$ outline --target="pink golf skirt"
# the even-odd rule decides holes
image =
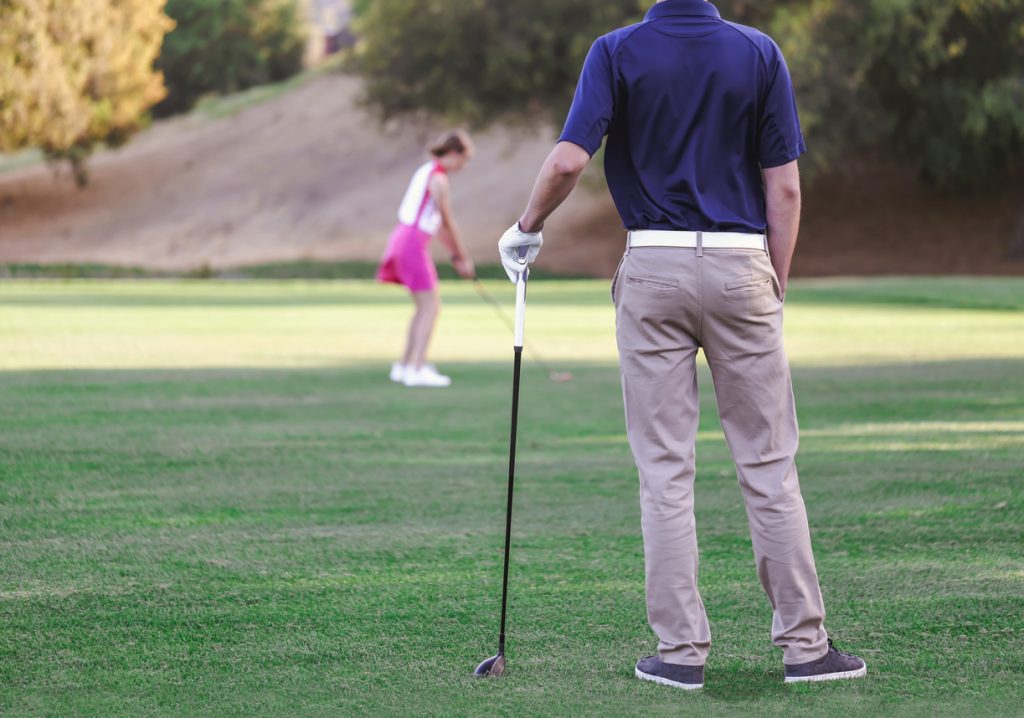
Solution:
[[[378,281],[404,285],[412,292],[432,291],[437,287],[438,281],[436,268],[428,249],[432,236],[417,227],[399,223],[392,232],[383,258],[375,275]]]

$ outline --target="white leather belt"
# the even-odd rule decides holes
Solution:
[[[707,249],[758,249],[767,251],[766,235],[728,232],[702,232],[659,230],[635,230],[628,233],[628,248],[645,247],[670,247],[697,248],[699,238],[701,247]]]

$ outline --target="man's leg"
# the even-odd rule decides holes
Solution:
[[[785,664],[800,664],[821,658],[828,651],[823,602],[817,577],[804,504],[800,490],[795,461],[798,442],[798,428],[789,367],[782,339],[782,306],[776,278],[765,252],[705,251],[703,280],[705,303],[702,340],[712,373],[723,429],[735,461],[749,519],[758,574],[773,608],[772,641],[784,649]]]
[[[694,515],[695,442],[698,423],[698,402],[695,361],[698,345],[694,338],[697,311],[694,255],[692,250],[642,248],[631,250],[620,267],[613,292],[617,311],[617,335],[628,438],[639,472],[648,620],[659,641],[659,654],[663,662],[697,667],[705,664],[710,644],[710,630],[697,585],[698,555]]]

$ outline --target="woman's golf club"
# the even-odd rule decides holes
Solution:
[[[475,289],[479,296],[494,308],[502,321],[514,333],[514,327],[505,310],[501,305],[487,290],[478,277],[474,276],[472,280]],[[525,342],[526,348],[534,361],[547,373],[550,380],[556,382],[565,382],[572,381],[572,372],[562,372],[554,370],[544,361],[531,343]]]
[[[507,493],[503,575],[500,625],[498,651],[496,655],[485,660],[478,665],[474,672],[477,677],[499,676],[503,675],[506,665],[505,651],[507,602],[514,478],[521,362],[524,339],[526,288],[528,273],[526,258],[527,247],[522,247],[519,252],[523,265],[516,283],[516,296],[514,330],[514,362],[509,462]]]

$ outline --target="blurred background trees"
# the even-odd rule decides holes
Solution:
[[[160,116],[188,110],[204,94],[231,92],[286,78],[301,70],[307,33],[297,0],[0,0],[0,152],[10,153],[25,148],[40,148],[51,161],[69,160],[79,186],[87,182],[86,160],[96,145],[118,146],[147,124],[151,108]]]
[[[913,164],[922,178],[939,185],[983,187],[1002,178],[1024,158],[1024,0],[722,0],[716,3],[726,18],[754,24],[769,32],[782,45],[794,77],[811,152],[808,164],[818,169],[838,169],[874,155],[900,158]],[[620,25],[641,19],[650,2],[631,0],[523,0],[513,4],[487,0],[364,0],[359,21],[361,43],[351,66],[366,79],[365,100],[385,118],[426,112],[481,127],[496,120],[563,120],[585,53],[594,37]]]
[[[832,173],[883,158],[897,158],[935,186],[982,188],[998,182],[1024,165],[1024,0],[718,0],[723,16],[766,29],[781,44],[791,67],[810,147],[806,167]],[[304,0],[0,0],[0,152],[38,146],[52,159],[70,159],[78,181],[85,182],[84,159],[97,143],[122,143],[146,123],[149,111],[163,116],[189,110],[203,94],[231,92],[287,78],[301,69],[308,28]],[[365,81],[365,101],[383,118],[424,115],[481,127],[497,122],[562,123],[584,56],[596,35],[641,19],[651,0],[352,0],[360,41],[350,65]]]
[[[155,67],[163,72],[169,94],[155,109],[157,115],[167,115],[188,110],[204,94],[233,92],[264,83],[283,80],[301,70],[306,40],[302,17],[296,0],[167,0],[166,12],[177,24],[166,37]]]
[[[96,143],[121,144],[145,124],[147,110],[166,95],[160,73],[152,68],[165,33],[174,25],[162,11],[164,0],[3,0],[0,4],[0,152],[10,152],[29,147],[41,148],[49,158],[70,160],[78,184],[84,184],[87,178],[84,161]]]
[[[352,65],[366,80],[366,100],[384,119],[423,112],[481,126],[500,120],[516,122],[525,119],[562,120],[570,102],[581,64],[595,36],[640,17],[636,0],[520,0],[514,3],[485,0],[366,0],[355,8],[359,16],[356,27],[360,40]]]
[[[794,76],[808,135],[821,150],[819,163],[827,165],[852,154],[876,150],[911,161],[927,181],[954,187],[984,187],[1000,178],[1024,157],[1024,0],[814,0],[789,6],[778,12],[769,28],[785,49]]]

